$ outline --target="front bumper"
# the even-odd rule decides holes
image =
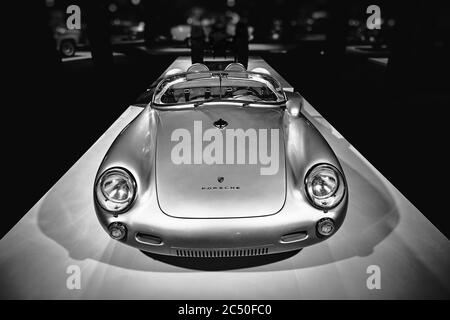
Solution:
[[[248,256],[270,254],[296,250],[322,241],[333,235],[343,223],[347,208],[348,196],[347,193],[341,203],[331,211],[325,212],[312,207],[308,202],[295,199],[297,195],[288,196],[283,207],[278,213],[266,216],[242,218],[201,219],[172,217],[165,214],[160,210],[156,199],[151,196],[144,201],[137,199],[130,210],[116,217],[106,212],[96,203],[95,207],[97,215],[104,229],[108,232],[108,226],[115,221],[121,223],[127,227],[127,234],[121,241],[126,244],[144,251],[165,255],[171,255],[185,257],[223,257]],[[330,218],[335,222],[334,233],[327,237],[320,236],[316,230],[316,223],[323,218]]]

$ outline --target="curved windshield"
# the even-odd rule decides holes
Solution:
[[[208,72],[188,73],[178,74],[167,78],[160,83],[155,92],[154,103],[160,105],[171,105],[178,104],[199,103],[213,101],[231,101],[247,103],[279,103],[285,101],[285,97],[282,89],[278,82],[269,76],[261,74],[249,72]]]

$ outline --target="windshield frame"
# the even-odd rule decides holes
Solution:
[[[195,106],[210,103],[224,102],[233,104],[240,103],[247,105],[259,105],[276,106],[284,104],[287,100],[286,95],[279,81],[270,75],[262,73],[247,71],[203,71],[199,72],[185,72],[179,73],[163,78],[157,85],[154,92],[151,104],[160,107],[167,107],[192,105]],[[251,101],[243,99],[218,98],[198,101],[179,102],[171,103],[164,103],[160,101],[162,97],[170,87],[181,82],[193,81],[191,79],[187,79],[187,75],[193,75],[205,75],[204,80],[206,81],[215,77],[219,78],[220,87],[223,78],[229,79],[228,76],[232,76],[238,74],[244,74],[251,77],[247,79],[250,81],[257,81],[265,85],[277,97],[277,101]],[[245,80],[246,78],[237,77],[236,80]],[[196,77],[196,80],[201,79],[201,77]]]

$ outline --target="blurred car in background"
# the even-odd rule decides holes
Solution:
[[[327,31],[327,26],[329,22],[329,16],[327,12],[322,10],[318,10],[303,14],[288,21],[279,18],[275,18],[271,21],[271,25],[267,39],[268,42],[285,43],[292,43],[307,40],[325,40],[325,35]]]
[[[190,47],[191,43],[190,44],[191,34],[191,26],[187,24],[181,24],[179,25],[173,26],[170,30],[171,39],[175,42],[178,43],[182,43],[186,44],[186,46]]]
[[[144,38],[145,22],[142,21],[138,22],[127,20],[116,19],[111,22],[110,30],[111,34],[111,44],[118,44],[131,41],[143,40]]]
[[[195,34],[202,34],[204,43],[213,45],[219,43],[226,43],[231,44],[236,34],[236,30],[239,24],[242,24],[242,18],[237,13],[229,11],[224,14],[209,12],[204,9],[198,8],[194,8],[187,19],[186,23],[173,26],[170,30],[170,37],[173,42],[186,45],[186,46],[191,47],[192,43],[192,29],[196,28]],[[248,40],[250,43],[254,38],[254,26],[247,26]]]
[[[172,27],[170,31],[171,38],[173,42],[179,43],[183,43],[190,48],[191,44],[191,26],[187,24],[181,24]],[[249,43],[254,39],[254,26],[248,26]],[[205,40],[207,43],[210,39],[208,34],[212,31],[208,28],[204,28]],[[233,31],[229,33],[230,28],[227,29],[227,34],[232,38],[235,34],[235,25]]]
[[[65,27],[60,26],[55,28],[54,36],[56,43],[56,48],[59,53],[64,57],[71,57],[75,55],[76,51],[79,46],[81,42],[82,35],[80,30],[70,30]]]

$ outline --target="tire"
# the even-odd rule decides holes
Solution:
[[[61,42],[60,47],[60,52],[63,57],[71,57],[75,55],[76,50],[75,43],[71,40],[65,40]]]

